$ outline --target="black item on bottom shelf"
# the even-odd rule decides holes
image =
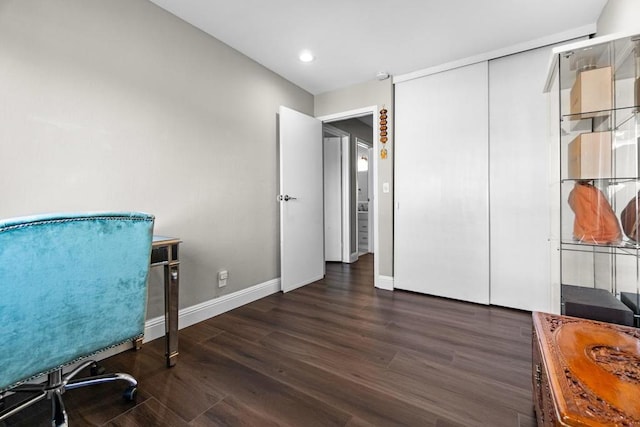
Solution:
[[[625,292],[621,292],[621,302],[622,302],[633,311],[635,315],[640,315],[640,309],[639,305],[640,301],[640,295],[636,293]],[[636,322],[635,326],[640,326],[638,323],[638,317],[636,317]]]
[[[619,300],[611,293],[605,290],[578,286],[566,285],[562,285],[562,301],[564,309],[563,312],[564,315],[630,326],[634,326],[634,315],[633,311]]]

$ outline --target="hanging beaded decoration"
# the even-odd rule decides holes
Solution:
[[[387,120],[387,111],[384,106],[380,111],[379,122],[380,128],[379,132],[380,136],[380,142],[384,145],[380,152],[380,159],[386,159],[388,155],[387,150],[385,146],[388,140],[388,134],[387,129],[388,131]]]

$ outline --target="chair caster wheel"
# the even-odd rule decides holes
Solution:
[[[123,396],[123,398],[127,401],[132,402],[136,400],[137,394],[137,387],[135,386],[130,386],[124,391]]]

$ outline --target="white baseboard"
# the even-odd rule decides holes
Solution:
[[[189,307],[180,310],[178,315],[179,319],[179,329],[185,328],[202,321],[234,309],[280,291],[280,279],[279,278],[260,284]],[[165,336],[164,315],[145,321],[144,342],[148,342],[161,337]],[[133,342],[125,343],[101,352],[92,357],[95,360],[102,360],[122,352],[133,348]],[[75,364],[68,368],[65,368],[65,372],[69,371],[78,364]]]
[[[353,263],[357,261],[359,257],[359,252],[357,251],[350,254],[350,263]]]
[[[280,291],[280,279],[278,278],[257,285],[192,306],[179,310],[178,319],[179,330],[239,307]],[[165,323],[164,315],[145,321],[144,343],[165,336]]]
[[[386,290],[390,290],[390,291],[394,290],[394,278],[389,276],[380,276],[382,275],[378,276],[375,285],[376,288]]]

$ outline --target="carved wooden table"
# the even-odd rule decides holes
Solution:
[[[538,426],[640,426],[640,329],[571,317],[533,312],[533,392]]]

